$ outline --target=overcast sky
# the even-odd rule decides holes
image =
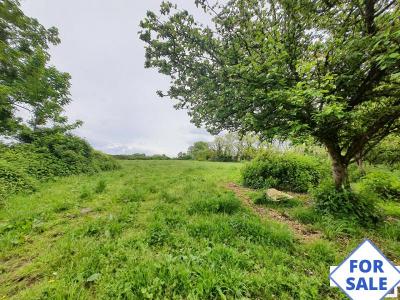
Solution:
[[[45,27],[56,26],[59,30],[62,43],[51,49],[52,63],[60,70],[68,72],[72,75],[72,85],[71,92],[73,101],[67,109],[67,114],[71,120],[82,119],[85,124],[75,133],[85,138],[97,149],[110,153],[133,153],[137,152],[150,154],[161,153],[172,155],[184,150],[195,141],[202,140],[210,141],[212,137],[203,129],[198,129],[190,123],[186,111],[174,111],[172,100],[158,97],[155,92],[160,89],[165,90],[168,86],[169,79],[153,70],[144,69],[144,43],[138,39],[139,23],[148,10],[157,10],[162,0],[148,0],[144,1],[124,0],[22,0],[22,7],[26,15],[37,18]],[[174,0],[179,6],[193,10],[193,0]]]

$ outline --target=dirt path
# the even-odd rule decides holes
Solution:
[[[246,195],[246,192],[251,191],[251,190],[242,187],[234,183],[229,183],[224,186],[228,189],[234,192],[239,199],[248,207],[256,213],[256,214],[262,218],[268,217],[269,218],[288,225],[292,229],[295,234],[297,238],[304,242],[308,242],[313,241],[322,237],[322,233],[317,231],[313,230],[306,226],[273,209],[261,206],[254,204],[250,197]]]

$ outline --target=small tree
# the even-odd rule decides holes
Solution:
[[[228,0],[225,4],[211,3],[207,0],[195,0],[197,6],[213,18],[210,26],[202,26],[187,12],[168,2],[162,2],[160,16],[150,11],[141,23],[140,37],[146,44],[146,67],[155,68],[170,77],[172,83],[168,93],[158,92],[162,96],[166,95],[177,100],[176,108],[187,108],[194,123],[199,126],[204,124],[212,133],[223,130],[258,133],[264,137],[284,139],[300,139],[311,136],[326,147],[332,160],[333,178],[338,189],[348,186],[347,165],[364,156],[388,134],[400,130],[400,15],[399,2],[394,0],[350,0],[346,1],[306,0],[291,1],[285,0]]]

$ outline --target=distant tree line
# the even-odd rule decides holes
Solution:
[[[267,145],[256,136],[250,134],[242,136],[236,133],[229,133],[220,136],[216,136],[212,142],[199,141],[190,146],[187,152],[180,152],[177,158],[183,160],[216,161],[232,162],[237,161],[250,160],[254,158],[260,149],[264,148]]]
[[[133,154],[127,154],[117,155],[113,155],[114,158],[121,160],[170,160],[171,158],[164,154],[160,154],[152,155],[149,156],[143,153],[135,153]]]

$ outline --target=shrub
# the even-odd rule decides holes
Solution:
[[[31,191],[35,190],[35,184],[34,179],[30,177],[22,171],[16,167],[0,159],[0,199],[5,199],[6,195],[25,190]]]
[[[33,136],[30,144],[17,144],[9,146],[1,145],[0,150],[0,197],[4,198],[16,192],[25,190],[28,191],[33,190],[36,181],[44,181],[58,177],[84,173],[95,173],[101,171],[113,170],[119,167],[116,161],[109,156],[93,150],[87,142],[75,136],[57,133],[37,137]]]
[[[367,195],[360,193],[355,193],[354,191],[345,189],[337,190],[333,183],[327,181],[312,190],[312,195],[315,202],[315,206],[316,210],[324,214],[329,214],[344,218],[354,219],[365,225],[377,224],[381,219],[381,214],[376,205],[374,198],[368,197]]]
[[[400,172],[391,172],[387,170],[381,170],[375,170],[368,173],[365,177],[361,179],[358,185],[359,188],[366,193],[374,193],[380,198],[386,200],[395,200],[400,201]]]
[[[286,191],[301,192],[307,192],[309,188],[318,184],[323,175],[329,170],[326,162],[322,162],[315,158],[310,156],[294,153],[287,152],[285,153],[269,152],[264,153],[245,166],[242,172],[244,185],[253,188],[267,188],[271,187]]]
[[[109,155],[102,153],[98,151],[93,151],[91,156],[91,161],[96,171],[110,171],[118,169],[120,167],[116,159]]]

